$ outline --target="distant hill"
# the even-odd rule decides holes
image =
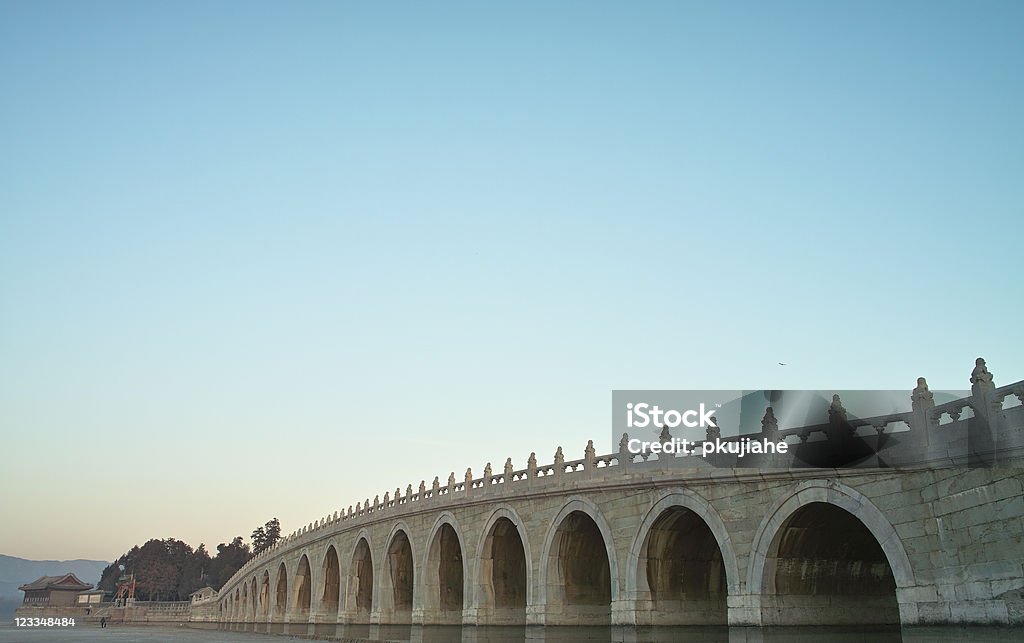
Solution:
[[[99,581],[102,571],[109,563],[104,561],[88,560],[81,559],[64,561],[47,560],[43,561],[29,560],[0,554],[0,599],[11,598],[22,599],[23,593],[18,590],[19,586],[37,579],[42,576],[63,574],[68,572],[74,573],[81,581],[95,585]]]

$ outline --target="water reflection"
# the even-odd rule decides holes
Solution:
[[[690,626],[668,627],[612,627],[466,626],[283,624],[228,624],[216,628],[230,631],[293,636],[306,638],[360,642],[459,643],[670,643],[708,642],[715,643],[859,643],[867,639],[874,643],[925,643],[968,640],[986,643],[1001,643],[1024,640],[1024,630],[1019,628],[981,627],[919,627],[911,628],[859,626],[813,626],[791,627],[706,627]]]

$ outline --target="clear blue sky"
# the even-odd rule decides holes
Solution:
[[[1021,284],[1024,211],[1024,2],[487,3],[0,2],[0,413],[4,458],[0,482],[0,553],[39,558],[112,558],[146,538],[173,536],[211,547],[279,515],[287,531],[374,494],[512,457],[521,467],[532,450],[545,462],[560,444],[575,458],[590,437],[607,452],[612,388],[912,388],[920,374],[937,388],[965,388],[975,356],[986,356],[999,384],[1024,378]]]

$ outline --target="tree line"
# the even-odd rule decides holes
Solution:
[[[117,590],[119,580],[134,574],[136,583],[135,598],[140,601],[185,601],[194,592],[207,585],[219,590],[246,561],[279,541],[281,537],[280,523],[276,517],[264,525],[256,528],[251,535],[252,545],[245,543],[242,536],[237,536],[229,543],[218,544],[216,556],[211,556],[202,543],[195,550],[185,542],[173,538],[149,540],[141,546],[136,545],[103,570],[98,588],[113,595]]]

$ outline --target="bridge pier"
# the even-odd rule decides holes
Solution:
[[[610,619],[611,625],[626,626],[636,624],[636,616],[637,612],[635,600],[624,599],[612,600],[611,606]]]
[[[529,626],[544,626],[546,623],[547,610],[545,605],[541,604],[535,604],[526,606],[526,624]]]
[[[463,610],[461,624],[475,626],[480,624],[479,619],[479,609],[475,607],[468,607]]]
[[[762,624],[761,601],[761,596],[757,594],[742,593],[744,594],[731,594],[727,597],[728,613],[728,625],[736,627],[745,626],[759,626]]]

